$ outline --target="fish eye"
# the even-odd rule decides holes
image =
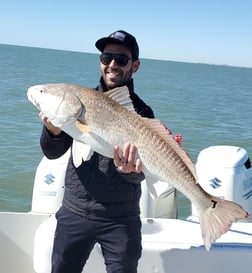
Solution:
[[[43,89],[39,89],[41,90],[38,92],[43,93]]]

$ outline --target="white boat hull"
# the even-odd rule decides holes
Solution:
[[[6,273],[34,273],[33,266],[34,235],[39,225],[49,217],[49,215],[36,214],[22,213],[16,213],[0,212],[0,258],[1,272]]]
[[[233,224],[232,229],[221,237],[212,247],[208,253],[203,246],[200,230],[199,223],[195,221],[174,219],[147,219],[142,219],[143,253],[139,263],[138,273],[165,273],[169,272],[176,273],[190,272],[199,273],[222,273],[226,272],[231,273],[251,273],[252,267],[252,222],[240,222]],[[41,253],[41,264],[50,265],[50,254],[54,230],[52,228],[55,224],[54,215],[45,214],[23,213],[8,213],[2,212],[0,215],[0,256],[1,272],[8,273],[36,273],[33,267],[34,245],[34,240],[36,232],[47,223],[51,225],[50,230],[50,234],[44,234],[43,240],[45,241],[46,249],[41,245],[39,246]],[[96,245],[88,261],[83,273],[105,273],[105,267],[99,245]],[[42,260],[47,257],[48,261]],[[41,230],[43,235],[43,227]]]

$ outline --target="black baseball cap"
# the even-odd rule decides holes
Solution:
[[[107,44],[111,43],[114,44],[120,44],[128,48],[131,53],[133,58],[136,59],[140,58],[139,57],[139,48],[136,40],[134,36],[122,30],[117,30],[119,31],[114,32],[107,37],[102,38],[96,41],[95,45],[99,51],[100,50],[102,52]]]

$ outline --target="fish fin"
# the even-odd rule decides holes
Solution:
[[[112,99],[118,103],[122,106],[131,111],[135,112],[135,110],[131,99],[130,96],[129,90],[127,86],[123,86],[121,87],[115,88],[103,93],[105,95]]]
[[[227,232],[231,226],[233,222],[235,222],[240,219],[245,219],[249,216],[247,212],[238,204],[234,202],[221,199],[221,198],[210,196],[212,205],[205,210],[200,213],[199,217],[201,228],[202,236],[205,246],[206,250],[210,250],[211,245],[223,234]]]
[[[168,142],[168,143],[172,148],[180,157],[190,170],[191,172],[194,176],[197,181],[197,174],[196,176],[195,166],[193,162],[187,152],[181,148],[181,147],[178,143],[174,138],[170,130],[158,119],[141,118],[145,121],[145,122],[159,134],[164,140]]]
[[[78,120],[77,119],[75,123],[77,128],[82,132],[87,133],[91,132],[91,128],[87,125],[83,123]]]
[[[77,168],[78,167],[82,164],[83,161],[88,161],[91,157],[93,155],[93,151],[90,146],[82,142],[78,141],[74,139],[73,141],[72,150],[72,154],[74,166]]]

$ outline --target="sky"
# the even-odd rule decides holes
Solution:
[[[140,0],[41,0],[2,0],[0,8],[0,44],[10,44],[93,53],[99,53],[94,44],[99,38],[107,36],[117,30],[125,30],[133,34],[137,39],[140,49],[140,58],[159,59],[172,61],[215,64],[248,67],[252,67],[252,0]]]

